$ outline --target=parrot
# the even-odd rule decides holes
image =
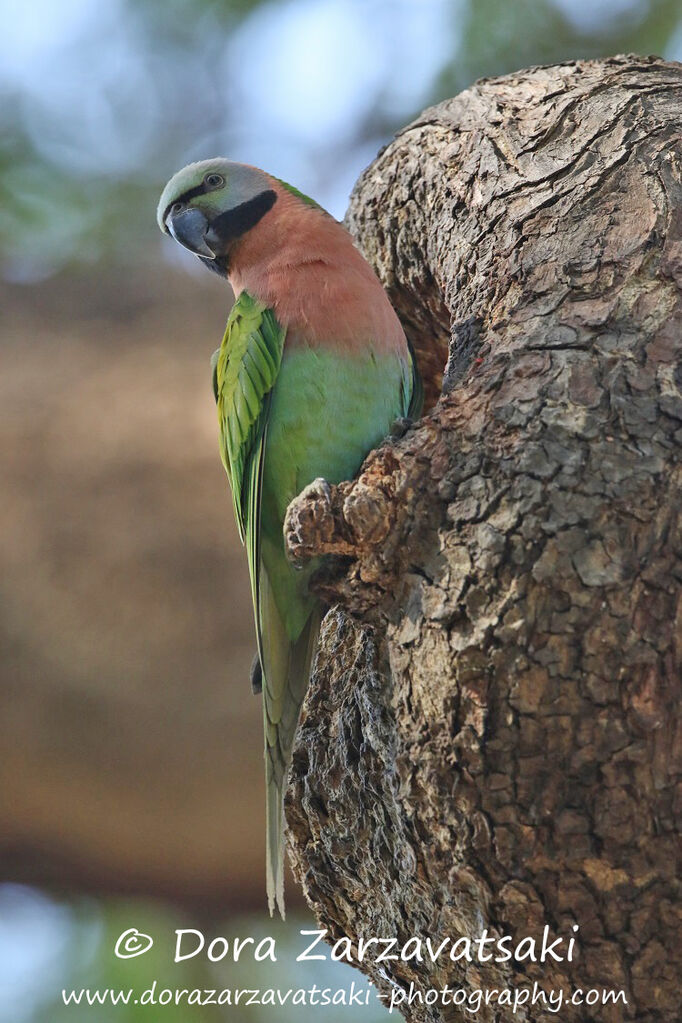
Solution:
[[[262,692],[266,789],[266,885],[269,911],[285,916],[283,870],[283,798],[294,738],[315,655],[323,608],[308,586],[320,559],[295,567],[286,556],[283,528],[287,506],[308,484],[321,477],[331,484],[354,478],[367,454],[389,435],[395,423],[412,421],[421,410],[422,390],[413,350],[380,282],[343,225],[297,188],[253,166],[217,158],[186,165],[169,180],[161,195],[157,213],[158,227],[229,283],[235,296],[221,346],[212,358],[212,380],[218,415],[220,455],[229,480],[239,534],[247,553],[258,653],[252,669],[252,685]]]

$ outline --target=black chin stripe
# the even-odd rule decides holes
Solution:
[[[224,259],[219,257],[215,259],[199,256],[200,261],[210,270],[222,277],[227,276],[227,261]]]
[[[238,238],[256,225],[275,204],[277,197],[275,190],[269,189],[232,209],[221,214],[212,221],[211,228],[224,244]]]

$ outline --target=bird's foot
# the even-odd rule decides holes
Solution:
[[[256,652],[249,672],[252,691],[255,695],[262,693],[262,669],[259,656]]]
[[[413,424],[413,420],[408,417],[399,417],[394,420],[390,428],[390,437],[397,440],[405,436],[407,432]]]

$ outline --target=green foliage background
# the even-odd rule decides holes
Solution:
[[[383,0],[115,0],[104,7],[93,0],[70,0],[62,6],[43,0],[18,14],[16,5],[9,4],[11,58],[0,72],[0,260],[9,279],[37,279],[65,265],[97,263],[100,259],[144,262],[158,246],[152,216],[158,192],[171,172],[185,161],[219,152],[249,161],[251,154],[332,204],[338,216],[356,174],[391,133],[426,106],[456,93],[478,77],[500,74],[532,64],[632,51],[674,56],[682,51],[678,0]],[[328,124],[317,113],[318,132],[300,130],[320,83],[314,79],[320,69],[335,108]],[[343,73],[335,89],[328,55],[336,53]],[[275,115],[290,102],[295,128]],[[283,57],[278,48],[283,37],[288,51]],[[318,47],[322,68],[314,59]]]

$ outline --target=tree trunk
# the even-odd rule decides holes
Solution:
[[[421,115],[385,149],[356,185],[347,220],[361,248],[377,269],[419,355],[431,409],[406,435],[371,454],[357,480],[334,487],[315,484],[290,507],[286,536],[293,555],[334,554],[316,586],[334,607],[327,618],[295,752],[286,808],[294,870],[330,939],[371,937],[475,939],[482,935],[543,938],[578,938],[572,962],[451,960],[447,951],[435,961],[365,961],[361,967],[382,992],[460,988],[623,989],[628,1005],[563,1006],[561,1020],[678,1021],[682,926],[679,898],[680,733],[679,688],[682,636],[680,491],[682,278],[682,67],[656,58],[622,57],[543,68],[484,82]],[[518,1011],[492,1003],[474,1018],[489,1021],[557,1019],[539,1000]],[[461,1007],[419,1004],[400,1008],[411,1021],[472,1019]]]

